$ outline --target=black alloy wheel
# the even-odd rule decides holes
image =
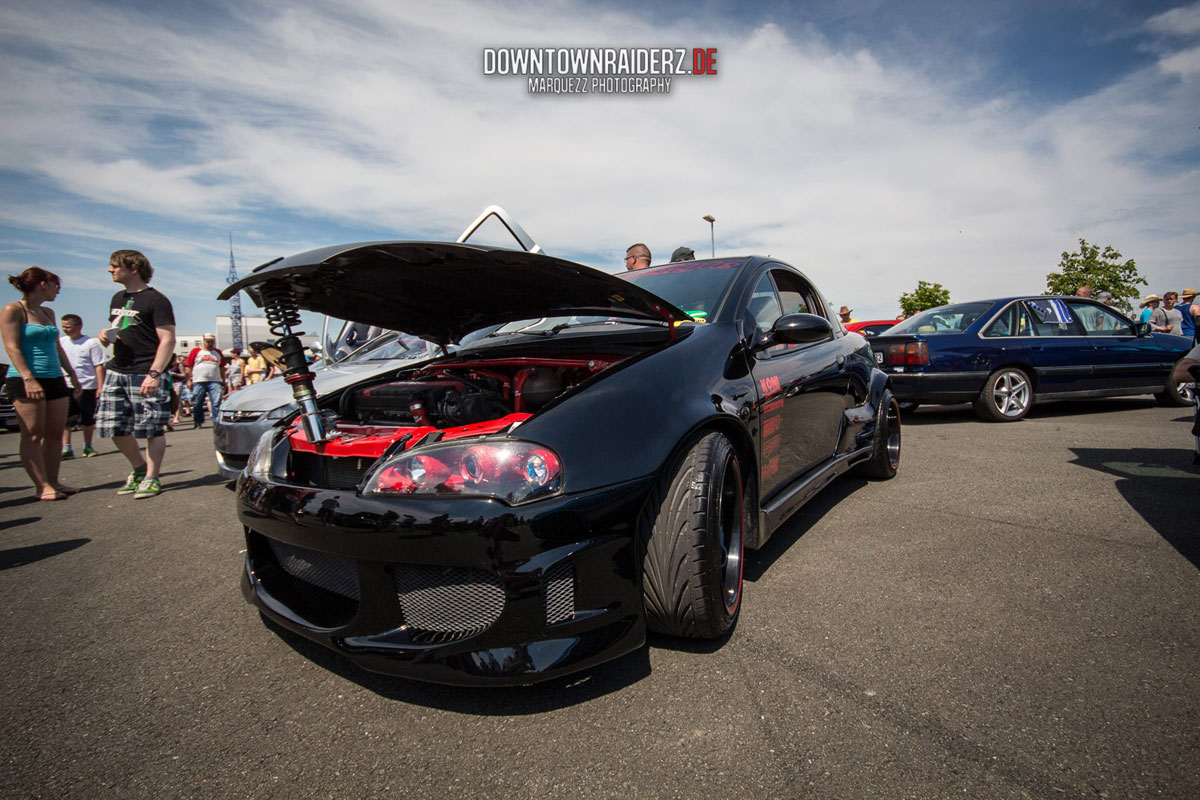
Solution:
[[[643,594],[648,626],[653,631],[681,637],[712,639],[730,632],[740,612],[747,514],[740,463],[731,443],[723,434],[713,432],[701,436],[664,476],[648,501],[640,527],[643,557]]]
[[[870,479],[883,480],[892,478],[897,474],[901,451],[901,430],[900,405],[889,390],[884,390],[876,419],[876,427],[871,457],[855,465],[854,471],[859,475]]]

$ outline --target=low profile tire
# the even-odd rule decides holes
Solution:
[[[1189,406],[1193,404],[1193,391],[1190,382],[1182,383],[1171,382],[1165,386],[1164,390],[1154,395],[1156,401],[1159,405],[1172,407]]]
[[[974,404],[974,408],[978,416],[985,421],[1012,422],[1022,419],[1029,411],[1033,402],[1032,385],[1028,376],[1023,370],[1009,367],[1001,369],[990,375]]]
[[[740,611],[743,559],[747,521],[741,467],[731,443],[723,434],[709,433],[698,439],[662,480],[648,502],[641,526],[643,561],[643,595],[648,627],[657,632],[680,637],[711,639],[720,637],[732,629]]]
[[[901,449],[901,436],[900,405],[889,391],[884,391],[877,414],[875,434],[870,458],[855,465],[854,472],[863,477],[876,480],[886,480],[894,477],[898,471]]]

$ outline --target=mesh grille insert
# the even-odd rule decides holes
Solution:
[[[355,488],[366,472],[374,463],[376,459],[360,457],[330,457],[309,453],[293,451],[289,455],[288,478],[291,483],[325,488],[346,489]]]
[[[406,624],[416,642],[452,641],[480,633],[496,621],[504,609],[505,595],[502,584],[494,574],[477,570],[428,566],[401,565],[396,567],[395,576],[396,589]]]
[[[294,578],[325,590],[357,601],[359,597],[358,571],[355,562],[351,559],[299,547],[272,539],[267,539],[272,551],[281,568]]]
[[[544,598],[545,620],[548,625],[573,619],[575,615],[575,571],[572,563],[567,562],[556,565],[546,572],[544,578]]]

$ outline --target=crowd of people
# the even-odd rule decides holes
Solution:
[[[60,276],[36,266],[8,279],[22,297],[0,309],[0,328],[7,357],[4,385],[16,413],[21,433],[19,456],[40,501],[63,501],[79,491],[60,480],[60,462],[77,458],[67,420],[77,418],[84,442],[79,457],[97,456],[94,437],[109,438],[130,464],[130,474],[116,493],[142,499],[156,496],[162,492],[160,477],[166,449],[165,433],[179,423],[181,414],[191,414],[194,429],[204,424],[206,405],[215,421],[223,396],[274,376],[274,369],[252,345],[244,355],[236,348],[226,355],[216,348],[216,336],[210,332],[183,360],[176,353],[174,309],[169,299],[149,284],[154,271],[145,255],[134,250],[117,250],[110,255],[108,270],[113,281],[123,287],[112,296],[106,326],[94,338],[83,333],[83,319],[77,314],[64,314],[59,322],[49,305],[62,289]]]
[[[0,309],[0,330],[10,366],[3,385],[17,415],[21,432],[19,456],[40,501],[64,501],[79,490],[60,481],[60,461],[75,458],[68,418],[78,416],[83,440],[81,457],[95,457],[94,437],[110,438],[132,469],[117,493],[140,499],[157,496],[162,490],[160,476],[166,450],[165,433],[190,412],[194,429],[203,426],[206,408],[215,422],[223,396],[274,376],[274,369],[254,346],[222,353],[212,332],[181,361],[175,350],[175,319],[171,300],[149,285],[154,271],[148,259],[137,250],[116,250],[110,256],[108,270],[113,281],[123,287],[112,296],[106,327],[94,338],[83,333],[83,319],[77,314],[64,314],[60,325],[49,305],[62,289],[60,277],[35,265],[8,279],[22,297]],[[1153,330],[1196,338],[1200,312],[1195,288],[1144,297],[1133,320],[1148,323]],[[1194,347],[1177,366],[1172,377],[1179,382],[1200,379],[1200,347]],[[643,242],[626,249],[625,269],[643,269],[651,265],[652,253]],[[680,246],[672,255],[672,262],[695,260],[692,249]],[[1196,438],[1196,461],[1200,464],[1200,413],[1192,432]],[[1112,305],[1113,294],[1102,290],[1095,299]],[[852,321],[850,308],[843,306],[838,313],[843,322]],[[1081,286],[1075,294],[1092,298],[1092,287]],[[111,346],[113,355],[106,357],[104,348]]]

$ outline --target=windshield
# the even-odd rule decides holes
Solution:
[[[888,335],[901,334],[929,334],[958,333],[963,331],[994,306],[993,302],[970,302],[939,307],[921,312],[899,323],[888,331]]]
[[[396,332],[387,332],[375,338],[359,349],[345,357],[344,361],[348,363],[366,361],[423,358],[441,353],[437,345],[408,334]]]
[[[363,361],[422,358],[440,353],[440,349],[436,345],[406,333],[389,330],[356,322],[349,322],[344,326],[330,352],[332,361],[349,363]]]
[[[711,260],[707,261],[679,262],[657,267],[621,273],[617,276],[641,287],[664,299],[698,320],[704,321],[714,314],[743,263],[739,260]]]

